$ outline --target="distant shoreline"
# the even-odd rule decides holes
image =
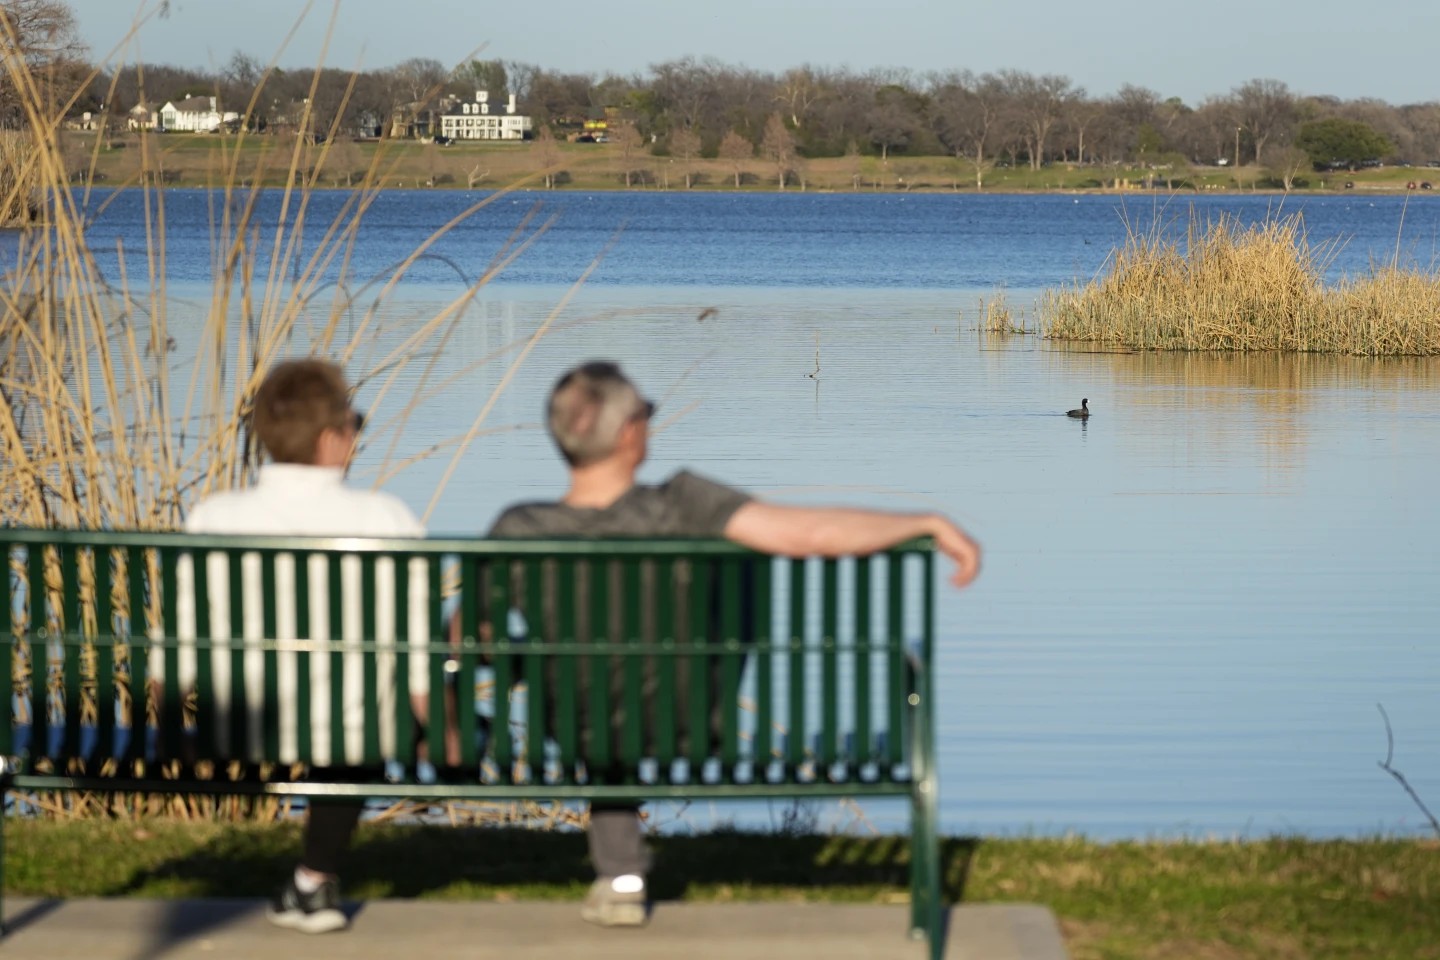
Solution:
[[[1381,167],[1354,171],[1296,172],[1287,180],[1273,170],[1255,165],[1166,167],[1099,165],[1056,162],[1040,167],[997,165],[983,171],[983,188],[977,189],[974,163],[951,156],[849,156],[793,159],[785,170],[786,190],[779,190],[780,167],[759,157],[736,160],[698,157],[686,159],[618,149],[616,144],[560,144],[516,143],[459,143],[443,147],[418,141],[351,142],[299,147],[276,138],[170,134],[149,137],[148,147],[134,138],[117,138],[95,149],[94,136],[70,134],[66,149],[72,156],[85,158],[78,188],[93,170],[93,187],[136,185],[143,179],[159,185],[198,188],[223,187],[229,178],[239,187],[258,180],[265,186],[283,186],[293,161],[316,189],[350,189],[372,176],[377,189],[494,190],[516,188],[558,191],[865,194],[950,193],[958,195],[1286,195],[1402,194],[1440,195],[1422,184],[1440,185],[1440,167]]]

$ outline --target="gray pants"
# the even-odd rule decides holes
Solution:
[[[650,855],[644,844],[638,813],[639,807],[635,805],[609,805],[591,804],[588,834],[589,849],[593,867],[599,877],[613,877],[630,874],[644,876],[650,868]]]

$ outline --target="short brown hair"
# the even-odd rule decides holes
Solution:
[[[353,420],[349,399],[349,389],[340,366],[327,361],[312,358],[278,363],[267,375],[256,393],[251,420],[252,429],[259,444],[276,463],[311,464],[315,461],[320,434],[326,429],[342,429]]]
[[[654,406],[642,397],[617,364],[606,361],[593,361],[572,369],[563,375],[552,390],[547,409],[547,423],[550,433],[562,455],[571,466],[583,466],[602,460],[615,451],[622,427],[634,417],[653,412]]]

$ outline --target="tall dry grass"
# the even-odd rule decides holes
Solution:
[[[541,234],[547,224],[533,216],[459,294],[400,338],[383,328],[386,304],[405,275],[446,234],[505,194],[502,190],[463,209],[383,277],[355,276],[351,264],[367,215],[387,180],[389,152],[378,150],[334,217],[316,218],[312,203],[334,136],[267,141],[263,149],[246,149],[247,132],[227,138],[214,167],[210,205],[212,284],[202,307],[186,306],[174,332],[197,345],[193,357],[176,352],[167,279],[165,161],[162,138],[140,137],[138,173],[119,188],[140,194],[148,233],[143,251],[117,250],[118,275],[99,269],[88,231],[96,200],[71,184],[75,160],[63,150],[62,125],[70,104],[54,102],[19,58],[5,58],[0,81],[15,85],[24,108],[24,127],[0,141],[0,201],[22,204],[28,214],[15,258],[0,268],[0,524],[37,527],[158,530],[178,528],[188,506],[206,494],[248,482],[258,463],[245,425],[253,393],[274,363],[288,356],[319,353],[345,363],[352,382],[364,383],[372,419],[402,438],[409,421],[445,385],[429,378],[480,290]],[[169,797],[117,798],[82,794],[31,798],[34,809],[54,815],[169,815],[181,817],[274,817],[285,813],[280,803]],[[474,363],[501,364],[500,384],[464,434],[438,446],[451,457],[451,471],[480,434],[497,398],[569,301],[567,296],[532,334]],[[13,682],[25,682],[32,667],[29,648],[17,644]],[[281,214],[262,218],[258,183],[277,180],[269,195]],[[389,451],[402,469],[415,458],[394,442]],[[246,108],[247,117],[264,95],[263,80]]]
[[[1106,274],[1077,288],[1048,292],[1040,306],[1045,335],[1057,339],[1095,342],[1148,350],[1260,350],[1335,353],[1369,356],[1440,354],[1440,274],[1391,264],[1375,266],[1368,274],[1327,285],[1324,276],[1338,249],[1335,242],[1311,243],[1299,214],[1247,226],[1230,216],[1203,222],[1193,214],[1183,241],[1171,237],[1159,224],[1145,232],[1132,230],[1123,246],[1113,253]]]

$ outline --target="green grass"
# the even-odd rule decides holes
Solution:
[[[1440,850],[1433,843],[1399,840],[1313,842],[1292,838],[1245,842],[1097,843],[1081,839],[949,839],[942,855],[947,893],[952,900],[1034,902],[1048,905],[1059,917],[1075,960],[1122,958],[1344,958],[1440,959]],[[299,855],[299,825],[11,820],[7,825],[6,893],[39,896],[256,897],[266,894]],[[588,880],[584,838],[576,832],[530,832],[510,829],[414,827],[366,824],[344,875],[348,896],[473,900],[578,900]],[[758,900],[898,903],[906,900],[908,845],[901,838],[719,834],[656,837],[657,866],[651,881],[657,898],[696,901]]]

